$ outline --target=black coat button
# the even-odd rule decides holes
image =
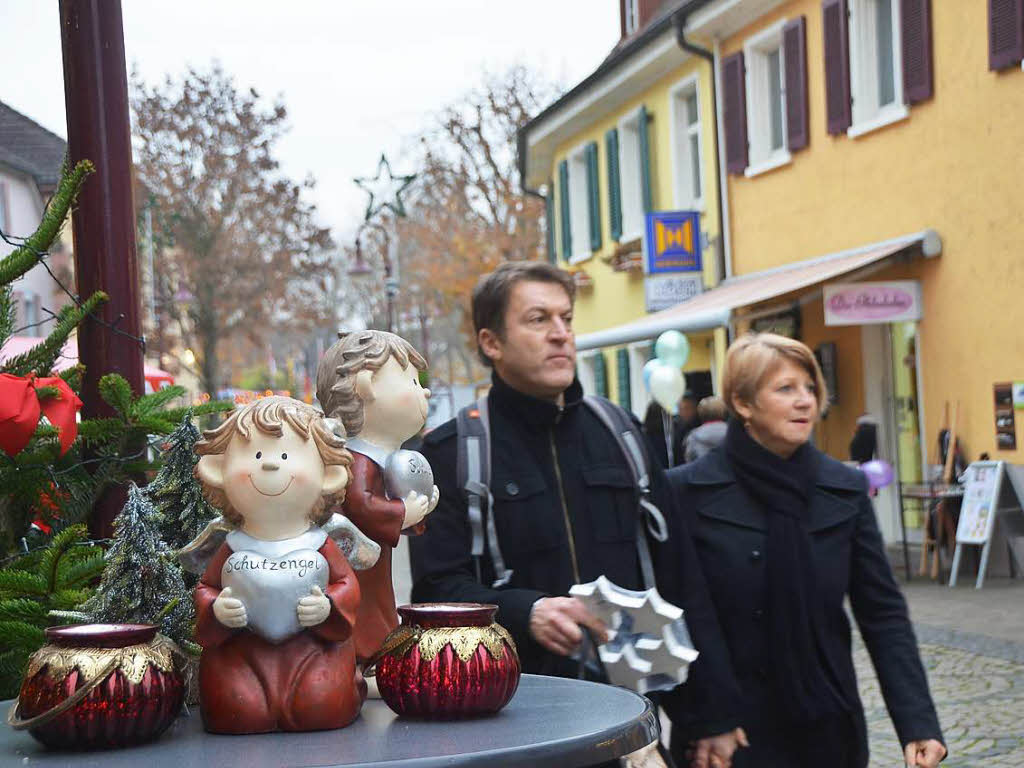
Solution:
[[[751,551],[750,556],[751,561],[757,561],[761,559],[762,555],[760,550],[754,549],[756,550]]]
[[[509,496],[513,496],[518,495],[519,491],[519,486],[514,482],[510,482],[506,484],[505,489]]]

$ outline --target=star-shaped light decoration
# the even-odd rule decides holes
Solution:
[[[404,176],[394,176],[386,157],[382,153],[377,168],[376,176],[372,178],[354,178],[355,183],[368,194],[369,198],[364,220],[369,221],[383,209],[388,208],[398,217],[406,217],[406,212],[400,196],[416,177],[415,174]]]
[[[653,589],[642,591],[626,590],[602,576],[592,582],[574,585],[568,593],[582,600],[588,609],[609,626],[609,641],[598,648],[598,654],[611,683],[646,693],[650,691],[671,689],[687,679],[689,666],[697,657],[681,609],[665,600]]]

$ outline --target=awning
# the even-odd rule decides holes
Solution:
[[[619,326],[578,336],[575,342],[578,350],[593,349],[655,338],[664,331],[698,332],[728,326],[735,309],[755,304],[851,273],[881,261],[912,246],[920,245],[923,255],[934,256],[941,252],[941,241],[936,230],[930,229],[914,234],[725,280],[718,286],[678,305]]]
[[[11,336],[4,344],[0,352],[0,363],[22,354],[43,341],[42,337]],[[144,375],[146,392],[150,393],[174,384],[174,377],[167,372],[149,365],[144,365]],[[58,373],[77,364],[78,360],[77,340],[71,337],[65,344],[53,367],[53,372]]]

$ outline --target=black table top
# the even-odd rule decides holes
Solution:
[[[231,736],[204,733],[197,709],[189,717],[180,717],[156,742],[126,749],[78,753],[48,751],[27,733],[0,726],[0,765],[159,768],[219,768],[233,766],[260,768],[388,765],[403,768],[426,768],[436,766],[525,766],[571,768],[612,760],[652,742],[660,733],[656,716],[648,700],[626,689],[573,680],[523,675],[518,691],[507,707],[494,716],[460,721],[425,721],[398,717],[379,699],[366,702],[359,719],[347,728],[332,731]],[[11,702],[4,702],[2,711],[5,715]]]

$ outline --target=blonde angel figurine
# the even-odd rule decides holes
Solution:
[[[325,354],[317,371],[317,396],[326,414],[342,423],[353,458],[351,485],[343,505],[344,515],[381,548],[379,561],[371,568],[357,572],[363,596],[359,609],[354,637],[358,661],[363,664],[374,655],[387,635],[398,625],[391,569],[391,552],[402,533],[416,535],[424,531],[424,518],[437,504],[438,492],[426,461],[417,453],[400,450],[402,443],[417,434],[425,426],[430,392],[420,385],[419,372],[426,369],[426,361],[405,339],[385,331],[339,332],[339,339]],[[413,473],[425,479],[426,485],[412,490],[403,483],[388,482],[397,457],[413,464]]]
[[[360,598],[359,584],[344,554],[321,525],[327,521],[332,505],[344,499],[352,457],[320,413],[297,399],[270,396],[240,408],[194,446],[201,457],[195,471],[209,501],[221,510],[229,530],[207,565],[195,592],[197,615],[196,638],[203,649],[199,670],[200,707],[205,729],[219,733],[323,730],[343,727],[358,716],[366,689],[356,665],[352,633]]]

